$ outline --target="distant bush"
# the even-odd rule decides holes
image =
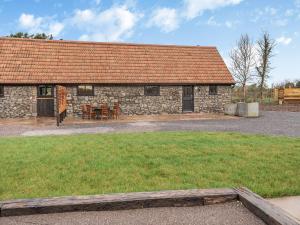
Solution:
[[[41,33],[31,34],[20,32],[16,32],[18,33],[11,34],[8,36],[6,37],[17,38],[21,38],[34,39],[38,39],[53,40],[53,36],[51,35],[52,34],[48,35],[44,33]]]

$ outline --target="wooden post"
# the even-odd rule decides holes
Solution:
[[[267,225],[299,225],[299,224],[296,219],[281,209],[273,205],[258,195],[250,191],[249,189],[245,188],[239,188],[235,189],[238,195],[238,198],[243,204],[250,211],[258,217],[262,219]]]
[[[56,114],[57,120],[57,126],[59,126],[63,121],[67,114],[67,104],[66,100],[67,94],[66,87],[65,87],[58,85],[56,87],[56,106],[57,116]]]
[[[59,116],[60,118],[59,107],[59,90],[58,85],[55,86],[56,92],[56,115],[57,127],[59,127],[60,121]]]

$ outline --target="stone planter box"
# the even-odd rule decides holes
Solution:
[[[254,118],[259,117],[259,102],[249,103],[238,102],[240,103],[233,104],[229,104],[225,105],[225,114],[234,116],[235,115],[241,117],[245,117]]]
[[[236,116],[237,114],[237,104],[226,104],[224,110],[226,115]]]
[[[238,103],[237,104],[237,116],[241,117],[245,117],[247,113],[246,110],[247,112],[247,103],[240,102]]]
[[[257,102],[253,102],[255,103],[249,103],[247,104],[246,117],[255,117],[253,118],[259,117],[259,103]]]

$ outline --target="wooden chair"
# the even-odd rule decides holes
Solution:
[[[84,104],[85,105],[81,105],[82,117],[82,119],[84,119],[88,118],[88,113],[86,105]]]
[[[82,115],[82,119],[87,119],[85,118],[90,119],[95,118],[96,115],[95,112],[93,112],[91,105],[85,104],[83,105],[81,105]]]
[[[88,104],[89,105],[85,105],[87,106],[87,110],[89,115],[89,119],[95,119],[96,118],[96,114],[93,110],[93,107],[92,106]]]
[[[112,118],[114,119],[118,119],[119,117],[120,112],[121,110],[120,109],[119,102],[115,102],[113,107],[112,114]]]
[[[106,103],[102,105],[101,105],[100,109],[101,107],[101,121],[103,119],[107,119],[105,120],[109,119],[109,109],[107,104]]]

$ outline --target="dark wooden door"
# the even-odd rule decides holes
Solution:
[[[54,117],[54,87],[51,85],[39,85],[38,87],[37,110],[37,115],[41,117]]]
[[[43,117],[54,117],[54,99],[48,99],[44,98],[46,99],[37,99],[37,112],[38,116]]]
[[[194,87],[192,86],[183,86],[183,98],[182,96],[183,102],[183,112],[193,112],[194,110]]]

